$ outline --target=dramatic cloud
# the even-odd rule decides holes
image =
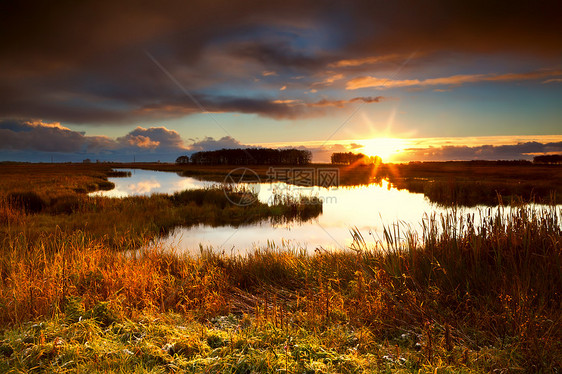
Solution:
[[[447,146],[423,148],[407,148],[393,158],[397,161],[435,161],[458,160],[530,160],[536,155],[558,153],[562,153],[562,142],[552,142],[548,143],[532,142],[525,142],[512,145],[504,145],[496,146],[492,145],[470,146]]]
[[[364,57],[363,58],[349,59],[340,60],[333,63],[329,64],[329,67],[334,68],[340,68],[355,67],[365,65],[380,64],[378,63],[393,61],[393,62],[406,60],[410,56],[406,55],[398,54],[394,53],[394,54],[385,55]]]
[[[89,124],[103,123],[130,125],[140,120],[151,121],[199,112],[194,106],[177,111],[178,101],[189,99],[147,55],[147,51],[182,85],[196,97],[207,96],[209,110],[251,113],[280,119],[311,116],[311,111],[282,108],[271,101],[289,99],[312,102],[322,100],[321,91],[347,81],[349,89],[380,86],[389,69],[395,72],[413,51],[417,57],[407,68],[419,66],[418,56],[424,56],[424,66],[448,66],[452,55],[461,60],[468,56],[500,56],[505,61],[515,61],[521,57],[523,67],[531,59],[542,68],[558,64],[562,41],[558,34],[562,18],[556,1],[503,3],[484,1],[458,2],[446,0],[382,2],[365,1],[305,2],[293,0],[273,1],[194,1],[172,0],[163,4],[88,0],[69,3],[51,3],[37,0],[28,2],[4,1],[0,6],[0,44],[3,48],[0,63],[0,118],[40,118],[50,122]],[[501,72],[495,78],[477,71],[469,71],[466,76],[452,75],[438,81],[423,78],[426,71],[412,79],[394,78],[386,87],[460,84],[480,81],[530,79],[509,77]],[[157,146],[139,137],[133,143],[149,148]],[[161,103],[173,103],[170,111]]]
[[[383,89],[400,87],[419,86],[452,85],[458,86],[467,83],[473,83],[487,81],[515,81],[537,79],[543,79],[547,77],[558,76],[562,76],[562,70],[554,70],[550,71],[540,71],[518,74],[513,73],[494,75],[475,74],[473,75],[459,75],[421,80],[416,79],[402,80],[397,80],[367,76],[353,79],[346,83],[346,89],[353,90],[363,88],[370,88]],[[555,81],[553,78],[543,83]]]
[[[125,136],[116,139],[120,144],[149,149],[154,149],[158,148],[163,149],[175,150],[184,148],[183,141],[180,136],[176,131],[167,129],[163,127],[153,127],[148,129],[140,127],[137,128]]]
[[[126,154],[167,154],[174,155],[186,150],[182,140],[177,132],[163,127],[144,128],[138,127],[123,137],[115,139],[102,136],[88,136],[83,132],[74,131],[55,123],[46,123],[39,121],[11,120],[0,120],[0,151],[3,157],[7,157],[11,154],[15,157],[20,157],[22,152],[41,152],[65,154],[74,154],[80,157],[86,156],[91,157],[102,155],[111,160],[119,159]]]
[[[362,102],[367,104],[378,103],[388,98],[382,96],[370,97],[357,97],[346,100],[337,100],[323,99],[316,101],[306,101],[294,99],[282,99],[272,100],[257,98],[235,97],[221,97],[199,96],[195,100],[203,105],[206,111],[214,113],[232,112],[239,113],[256,114],[260,116],[278,119],[287,119],[306,118],[324,115],[327,108],[341,108],[349,104],[356,102]],[[201,112],[199,106],[188,98],[168,103],[162,103],[143,107],[140,112],[151,115],[156,118],[161,117],[177,117]]]
[[[295,48],[288,41],[276,42],[269,42],[263,43],[247,42],[242,45],[238,45],[232,48],[234,56],[254,59],[264,66],[272,67],[293,68],[304,69],[312,71],[325,66],[328,60],[325,58],[308,54],[307,51],[302,51]]]
[[[57,123],[45,123],[29,121],[5,120],[0,121],[0,149],[5,150],[33,150],[49,152],[77,152],[82,150],[86,144],[85,138],[83,134],[68,129]]]

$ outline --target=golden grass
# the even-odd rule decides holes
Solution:
[[[58,196],[89,192],[101,189],[109,189],[113,188],[113,184],[107,181],[107,177],[111,172],[114,166],[110,164],[39,164],[17,163],[0,163],[0,191],[7,193],[10,191],[33,191],[48,201]]]
[[[509,348],[518,357],[512,358],[525,367],[543,369],[560,367],[562,337],[558,328],[561,323],[562,264],[560,214],[555,208],[543,212],[521,207],[506,217],[500,215],[488,218],[480,225],[451,215],[426,222],[425,235],[418,240],[400,241],[387,231],[384,251],[358,247],[356,251],[308,254],[301,252],[265,248],[244,256],[225,256],[206,251],[195,257],[152,248],[137,253],[112,251],[99,241],[88,239],[81,231],[70,234],[56,232],[31,241],[24,234],[4,239],[1,258],[0,319],[3,325],[16,325],[25,321],[57,317],[78,297],[85,313],[103,301],[121,318],[136,318],[143,313],[176,312],[199,321],[233,313],[251,315],[253,323],[284,328],[289,324],[310,331],[321,331],[339,324],[354,329],[364,329],[379,339],[395,339],[403,333],[411,334],[410,344],[421,342],[427,363],[447,359],[462,362],[464,349],[476,352],[487,346]]]
[[[78,165],[76,181],[62,179],[61,189],[78,200],[62,201],[48,179],[67,175],[54,170],[25,179],[21,170],[3,173],[26,183],[37,178],[37,194],[47,202],[41,213],[29,213],[7,200],[15,181],[4,182],[0,204],[1,243],[0,262],[0,369],[63,371],[70,367],[88,371],[116,371],[189,370],[196,372],[250,372],[254,371],[325,372],[357,372],[383,370],[434,371],[438,366],[449,370],[486,372],[494,370],[544,372],[562,369],[562,296],[562,213],[559,207],[537,208],[522,205],[493,216],[484,211],[480,223],[471,216],[459,216],[454,210],[442,217],[429,216],[423,223],[423,236],[386,229],[378,248],[367,247],[359,232],[355,232],[353,250],[310,254],[294,249],[264,248],[242,256],[226,256],[205,250],[195,257],[151,246],[149,240],[156,233],[179,222],[231,222],[240,218],[241,210],[229,209],[214,191],[122,199],[88,198],[74,191],[98,178],[89,167]],[[177,327],[179,319],[189,325],[189,333]],[[144,243],[146,250],[133,251]]]

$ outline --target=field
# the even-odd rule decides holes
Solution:
[[[11,164],[0,166],[0,224],[2,245],[0,259],[0,372],[44,371],[49,372],[214,372],[237,373],[268,372],[307,373],[420,372],[554,372],[562,370],[562,235],[560,207],[552,205],[540,209],[521,204],[505,207],[507,214],[488,217],[479,225],[451,210],[449,214],[426,221],[421,238],[411,234],[406,242],[399,241],[391,228],[386,229],[381,248],[369,248],[357,231],[353,248],[343,252],[319,251],[313,254],[269,246],[244,256],[228,256],[204,250],[197,256],[165,251],[151,244],[152,238],[176,225],[236,223],[250,219],[304,219],[321,213],[321,204],[299,200],[282,200],[278,206],[254,205],[247,207],[231,206],[222,190],[208,190],[114,200],[87,197],[85,192],[110,187],[107,177],[114,167],[132,165],[39,165]],[[342,184],[367,183],[385,177],[401,188],[420,188],[431,198],[432,185],[449,183],[440,195],[443,204],[457,204],[462,191],[474,190],[472,183],[485,185],[479,195],[501,182],[516,192],[524,184],[540,179],[535,185],[559,187],[560,167],[526,165],[461,165],[446,164],[339,167]],[[223,180],[230,167],[200,167],[157,164],[133,165],[144,168],[173,171]],[[259,176],[267,176],[267,166],[256,170]]]

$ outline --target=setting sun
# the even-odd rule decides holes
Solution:
[[[382,158],[383,162],[387,162],[392,161],[394,155],[398,154],[401,151],[406,147],[406,140],[397,138],[375,138],[373,139],[363,140],[364,147],[360,151],[369,156],[378,156]]]

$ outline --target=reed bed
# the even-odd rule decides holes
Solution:
[[[8,194],[0,194],[0,239],[23,233],[30,240],[35,240],[45,233],[61,230],[70,235],[74,232],[81,232],[86,237],[99,240],[115,250],[128,250],[144,246],[148,242],[168,232],[175,227],[205,224],[213,226],[228,225],[236,226],[265,220],[282,221],[302,221],[316,217],[322,212],[322,202],[317,199],[305,197],[279,201],[271,205],[259,202],[252,191],[224,189],[220,187],[178,192],[172,195],[156,194],[149,196],[137,196],[122,198],[94,197],[76,194],[70,195],[63,195],[46,202],[35,192],[12,192]],[[239,204],[244,200],[249,200],[251,204]]]
[[[68,361],[82,368],[119,371],[126,367],[147,370],[169,370],[171,366],[199,372],[218,370],[225,372],[279,371],[294,372],[356,372],[380,370],[430,370],[441,367],[462,371],[553,371],[562,369],[562,297],[562,213],[558,207],[541,208],[521,206],[492,215],[483,214],[481,220],[455,213],[426,217],[421,237],[387,227],[379,246],[370,248],[356,231],[353,250],[333,252],[320,251],[314,254],[274,247],[259,249],[246,255],[228,256],[205,249],[197,257],[153,247],[137,253],[112,250],[107,244],[80,231],[70,233],[60,230],[31,239],[24,233],[9,235],[3,239],[0,259],[0,338],[4,364],[25,370],[35,367],[57,370]],[[86,343],[96,346],[83,359],[73,353]],[[110,367],[104,367],[101,358],[113,351]],[[26,356],[16,353],[29,348]],[[145,340],[132,339],[143,334]]]

